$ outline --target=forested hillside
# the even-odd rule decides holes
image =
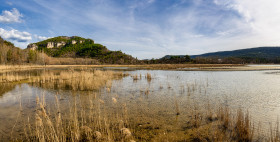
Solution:
[[[225,51],[209,53],[198,55],[191,56],[191,58],[195,59],[197,63],[204,63],[202,62],[208,63],[212,62],[215,63],[219,62],[236,63],[280,63],[280,47],[256,47],[258,48],[239,49],[241,50]]]
[[[86,39],[81,37],[73,36],[74,37],[58,36],[60,37],[51,38],[40,42],[34,43],[29,45],[28,48],[37,51],[41,51],[52,57],[74,58],[89,58],[97,60],[101,63],[114,64],[134,64],[139,62],[138,60],[129,55],[125,54],[120,51],[111,51],[106,48],[106,46],[100,44],[94,43],[95,42],[91,39]]]
[[[15,47],[14,44],[5,40],[0,37],[0,63],[3,64],[7,64],[11,63],[18,64],[25,62],[26,62],[28,54],[24,51],[19,48]]]

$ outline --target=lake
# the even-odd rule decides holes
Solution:
[[[176,134],[172,140],[177,141],[187,132],[190,127],[189,121],[195,114],[200,115],[202,120],[210,112],[218,115],[219,108],[223,107],[230,108],[232,118],[236,118],[236,112],[241,109],[244,112],[249,112],[249,116],[256,130],[254,134],[265,139],[270,134],[270,126],[275,126],[280,112],[280,70],[238,71],[181,71],[159,70],[132,70],[126,71],[125,68],[122,72],[130,75],[120,78],[111,80],[99,89],[89,90],[80,90],[72,91],[70,89],[50,87],[22,81],[15,84],[7,83],[1,83],[2,94],[0,96],[0,137],[2,140],[21,139],[25,139],[26,135],[33,135],[25,129],[35,121],[34,113],[38,108],[38,98],[43,101],[50,119],[54,119],[57,117],[51,113],[56,113],[57,101],[60,103],[60,111],[65,118],[70,111],[66,108],[71,108],[73,104],[77,105],[78,115],[87,115],[79,112],[87,112],[87,107],[91,103],[103,114],[99,116],[105,119],[100,120],[105,126],[106,120],[109,121],[113,128],[126,127],[131,129],[134,140],[152,141],[160,141],[166,136]],[[26,73],[16,73],[20,76],[36,75],[42,74],[45,70],[32,71]],[[102,124],[98,127],[93,127],[104,133],[109,140],[109,133],[104,129],[100,128]],[[122,126],[113,126],[118,119],[123,123]],[[118,136],[112,135],[112,139],[119,140]],[[60,70],[47,70],[47,72],[56,72]],[[87,120],[81,120],[83,124],[88,124]],[[208,124],[206,122],[201,122],[200,126]],[[94,102],[88,102],[91,98]],[[106,70],[111,70],[111,68],[106,68]],[[110,118],[116,118],[111,121]],[[4,76],[8,74],[1,74]]]

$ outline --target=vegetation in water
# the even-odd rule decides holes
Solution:
[[[127,76],[122,73],[118,72],[71,68],[68,70],[41,71],[35,74],[30,72],[24,73],[19,72],[3,74],[0,79],[2,83],[21,82],[25,82],[38,87],[53,90],[72,90],[74,97],[70,100],[66,99],[62,96],[63,91],[59,91],[55,97],[54,102],[46,101],[45,94],[37,94],[37,99],[32,101],[37,103],[34,108],[28,109],[29,113],[23,108],[19,109],[20,117],[16,123],[10,135],[11,141],[118,141],[222,141],[260,141],[272,139],[276,141],[278,134],[272,126],[271,135],[264,137],[257,133],[259,128],[254,127],[249,113],[240,109],[236,110],[230,108],[224,105],[198,104],[193,98],[197,95],[201,95],[203,86],[196,83],[192,83],[180,86],[179,96],[171,93],[175,86],[170,85],[165,89],[169,90],[171,97],[162,104],[147,102],[145,98],[154,97],[155,93],[159,93],[164,87],[160,85],[159,92],[155,92],[149,87],[155,78],[154,74],[147,73],[143,75],[139,74],[131,75],[131,79],[135,83],[146,80],[149,85],[143,90],[139,90],[139,95],[128,97],[131,102],[122,100],[117,93],[116,88],[112,88],[111,80],[121,78]],[[189,102],[182,103],[182,98],[176,98],[183,95],[186,100],[192,99]],[[21,132],[21,137],[17,137],[18,131]],[[204,93],[208,93],[206,89]],[[161,98],[155,98],[156,100]]]

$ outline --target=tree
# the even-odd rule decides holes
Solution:
[[[12,58],[13,54],[12,56],[12,50],[10,48],[7,53],[7,60],[8,62],[12,61]]]
[[[190,56],[188,55],[183,56],[185,57],[186,62],[190,62],[191,60]]]
[[[35,61],[36,55],[36,51],[30,50],[29,49],[28,56],[28,63],[31,63]]]

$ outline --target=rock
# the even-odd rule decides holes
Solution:
[[[112,98],[113,103],[117,104],[115,103],[117,103],[117,99],[113,97]]]
[[[54,48],[54,42],[48,42],[47,44],[47,48]]]
[[[60,47],[65,45],[67,44],[63,41],[56,43],[56,47]]]
[[[92,132],[91,128],[90,128],[87,126],[82,126],[81,129],[82,133],[86,134],[90,134]]]
[[[31,50],[35,50],[39,48],[38,47],[36,44],[30,44],[26,47]]]
[[[95,131],[93,134],[94,139],[98,140],[102,138],[102,134],[98,131]]]
[[[121,134],[124,138],[128,138],[132,136],[131,131],[127,128],[123,128],[119,131],[121,131]]]
[[[76,44],[78,42],[76,40],[72,40],[72,44]]]
[[[217,114],[213,114],[212,116],[212,120],[217,120],[218,118]]]
[[[209,121],[214,121],[218,120],[218,117],[215,113],[210,116],[208,118]]]
[[[86,126],[83,126],[79,129],[81,129],[81,139],[85,140],[89,140],[92,138],[90,138],[92,134],[92,129],[90,127]]]

